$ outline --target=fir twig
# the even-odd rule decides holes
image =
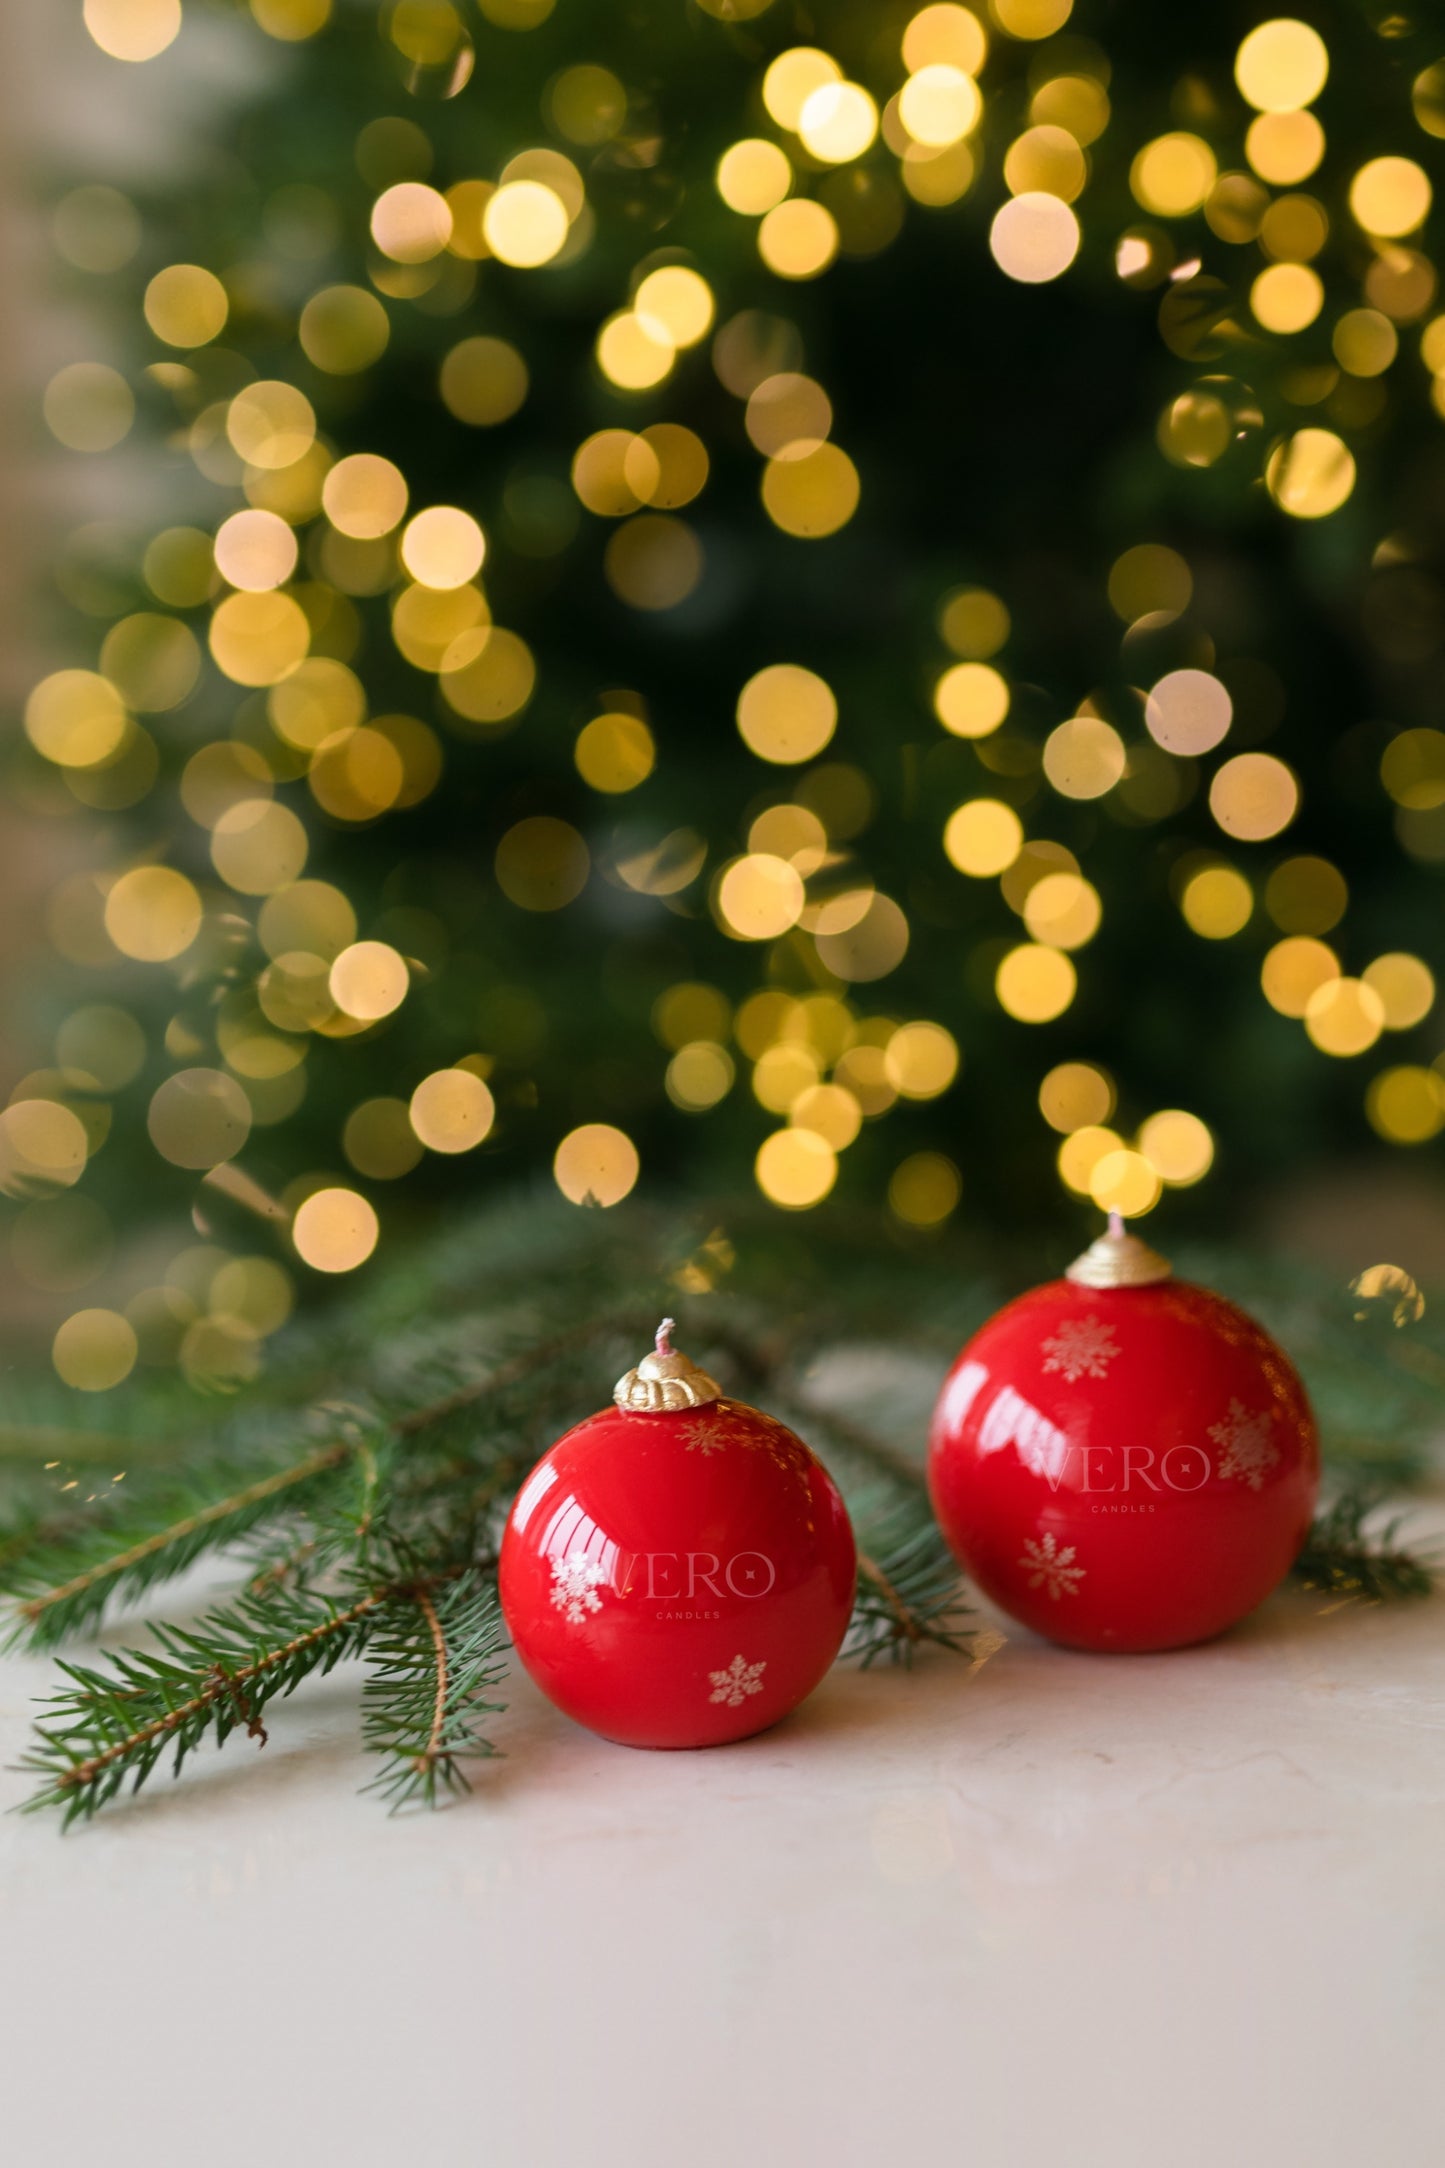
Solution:
[[[44,1779],[26,1807],[60,1806],[66,1826],[111,1800],[130,1778],[132,1791],[139,1790],[162,1757],[174,1748],[173,1774],[213,1731],[218,1746],[239,1726],[264,1745],[263,1709],[314,1673],[324,1673],[366,1644],[372,1616],[397,1601],[443,1586],[455,1572],[395,1580],[360,1592],[344,1603],[310,1589],[249,1594],[207,1614],[193,1628],[157,1625],[154,1650],[122,1649],[109,1658],[107,1670],[63,1662],[59,1667],[72,1683],[45,1704],[50,1713],[36,1724],[37,1743],[19,1765]]]
[[[843,1653],[867,1667],[882,1659],[909,1665],[925,1646],[937,1646],[954,1653],[968,1653],[971,1610],[965,1598],[963,1577],[941,1537],[922,1495],[883,1494],[852,1501],[859,1541],[859,1575],[853,1615]]]
[[[219,1469],[214,1463],[196,1477],[181,1473],[153,1486],[141,1486],[114,1511],[80,1529],[31,1544],[0,1565],[0,1587],[15,1600],[16,1633],[36,1647],[51,1647],[99,1621],[113,1597],[137,1595],[178,1574],[206,1552],[236,1539],[282,1505],[295,1509],[314,1497],[321,1482],[343,1466],[358,1449],[356,1435],[343,1435],[257,1475],[254,1460]],[[229,1487],[216,1491],[219,1474],[230,1475]]]
[[[1306,1588],[1343,1596],[1358,1596],[1373,1602],[1430,1595],[1435,1584],[1437,1563],[1430,1555],[1408,1549],[1397,1540],[1405,1517],[1397,1514],[1372,1534],[1364,1524],[1380,1503],[1377,1493],[1362,1489],[1347,1490],[1316,1517],[1304,1547],[1294,1565],[1293,1574]]]
[[[393,1812],[416,1801],[435,1806],[441,1791],[460,1793],[471,1789],[462,1762],[497,1752],[479,1729],[482,1719],[505,1705],[481,1697],[503,1677],[505,1639],[493,1578],[474,1568],[439,1594],[424,1583],[386,1607],[367,1641],[368,1676],[363,1693],[363,1734],[367,1747],[384,1757],[384,1768],[367,1788],[390,1800]]]

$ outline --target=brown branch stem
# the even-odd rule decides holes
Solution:
[[[922,1627],[915,1614],[882,1568],[867,1554],[859,1552],[857,1560],[859,1573],[873,1583],[883,1597],[899,1629],[907,1639],[915,1644],[922,1642],[925,1637]]]
[[[428,1770],[440,1752],[449,1682],[449,1666],[445,1637],[436,1608],[429,1589],[419,1586],[415,1592],[416,1601],[431,1634],[435,1653],[437,1682],[431,1730],[426,1746],[416,1758],[414,1766],[420,1773]]]

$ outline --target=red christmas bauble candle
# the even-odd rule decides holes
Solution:
[[[1317,1428],[1299,1375],[1274,1341],[1242,1311],[1205,1288],[1174,1280],[1169,1265],[1111,1216],[1110,1230],[1060,1280],[1027,1292],[994,1316],[964,1348],[940,1393],[930,1435],[929,1482],[935,1509],[948,1543],[984,1592],[1011,1617],[1060,1643],[1101,1652],[1159,1650],[1198,1642],[1235,1623],[1259,1603],[1286,1574],[1310,1527],[1318,1485]]]
[[[609,1739],[636,1747],[698,1747],[738,1740],[778,1722],[816,1686],[838,1653],[851,1614],[856,1572],[855,1542],[842,1497],[821,1464],[793,1432],[765,1413],[723,1397],[718,1385],[670,1345],[671,1320],[659,1330],[656,1350],[619,1381],[613,1406],[578,1424],[543,1456],[518,1493],[503,1539],[498,1577],[502,1607],[520,1659],[541,1690],[565,1713]]]

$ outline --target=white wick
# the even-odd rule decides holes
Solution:
[[[671,1343],[671,1334],[675,1326],[675,1320],[671,1318],[664,1318],[658,1327],[655,1339],[655,1348],[658,1355],[669,1356],[674,1352]]]

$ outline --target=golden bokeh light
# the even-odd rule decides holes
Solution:
[[[769,461],[763,472],[761,491],[764,508],[778,529],[799,539],[823,539],[835,533],[851,519],[860,501],[861,485],[855,464],[842,449],[828,441],[799,457],[786,456]]]
[[[1180,892],[1180,910],[1191,930],[1207,940],[1225,940],[1231,938],[1248,924],[1254,912],[1254,893],[1248,880],[1234,867],[1222,864],[1205,865],[1189,875]]]
[[[434,1152],[454,1155],[472,1150],[490,1134],[495,1118],[495,1103],[490,1089],[481,1077],[468,1068],[451,1068],[434,1071],[416,1087],[409,1104],[410,1125],[421,1143]]]
[[[222,577],[239,590],[264,592],[282,585],[294,573],[299,555],[296,536],[288,524],[271,511],[250,509],[229,515],[217,531],[214,548],[215,564]]]
[[[78,362],[62,368],[48,381],[41,408],[48,428],[59,443],[72,450],[89,453],[109,451],[127,436],[135,417],[135,399],[123,375],[106,363]]]
[[[232,447],[247,464],[269,470],[281,470],[292,465],[306,454],[316,437],[316,416],[310,401],[298,387],[282,380],[265,380],[250,384],[236,394],[226,410],[226,433]]]
[[[1162,1191],[1161,1175],[1143,1153],[1125,1148],[1115,1148],[1102,1154],[1093,1166],[1088,1179],[1088,1193],[1101,1210],[1122,1213],[1127,1219],[1143,1216],[1157,1204]]]
[[[1409,1145],[1428,1143],[1445,1129],[1445,1081],[1436,1071],[1411,1064],[1385,1069],[1370,1081],[1365,1100],[1367,1118],[1377,1133],[1389,1143]]]
[[[940,722],[952,735],[967,738],[982,738],[997,730],[1008,713],[1010,696],[1008,684],[999,671],[984,662],[964,662],[951,666],[938,680],[933,691],[934,708]]]
[[[1406,952],[1391,952],[1374,959],[1362,973],[1363,983],[1377,995],[1382,1005],[1384,1026],[1388,1030],[1408,1030],[1423,1021],[1434,1005],[1436,990],[1435,979],[1427,964],[1420,958]]]
[[[72,1187],[84,1174],[91,1144],[84,1124],[74,1109],[47,1097],[18,1096],[0,1112],[0,1191],[17,1198],[43,1198]]]
[[[885,1074],[899,1096],[924,1102],[940,1096],[953,1084],[960,1068],[960,1055],[956,1039],[942,1026],[925,1020],[901,1025],[890,1038],[884,1052]]]
[[[439,387],[443,401],[454,418],[474,427],[497,427],[518,412],[527,398],[530,380],[525,358],[510,341],[487,335],[465,338],[449,350],[440,368]]]
[[[775,57],[764,74],[762,89],[763,102],[770,116],[783,128],[796,132],[807,100],[817,89],[842,80],[842,70],[829,54],[816,48],[792,47]]]
[[[1432,185],[1423,168],[1413,160],[1394,155],[1375,158],[1360,168],[1351,182],[1349,194],[1350,209],[1358,224],[1372,237],[1396,239],[1415,231],[1427,217],[1432,203]]]
[[[686,1042],[673,1054],[665,1073],[665,1088],[670,1101],[685,1112],[699,1113],[709,1110],[725,1097],[735,1081],[735,1066],[727,1049],[716,1041],[699,1039]]]
[[[567,238],[569,222],[566,205],[554,189],[540,180],[523,178],[504,182],[487,201],[482,227],[487,247],[499,261],[511,267],[527,269],[546,265],[559,254]]]
[[[737,727],[744,742],[758,758],[774,764],[797,764],[814,759],[832,739],[837,725],[837,701],[825,680],[802,666],[780,662],[763,668],[748,680],[738,697],[736,712]]]
[[[879,120],[876,102],[862,86],[845,80],[821,84],[807,96],[799,113],[796,130],[807,152],[824,164],[844,164],[858,158],[871,146],[878,132]]]
[[[374,540],[391,533],[404,517],[408,501],[407,481],[393,462],[376,454],[356,453],[337,461],[329,470],[322,485],[322,506],[336,531],[355,539]]]
[[[594,1123],[576,1127],[563,1138],[554,1155],[553,1172],[558,1189],[571,1204],[610,1207],[622,1202],[635,1187],[641,1170],[638,1149],[625,1132],[610,1124]]]
[[[972,75],[948,63],[930,63],[910,75],[899,94],[898,109],[902,125],[914,142],[930,149],[943,149],[961,142],[975,129],[983,113],[982,98]]]
[[[825,205],[813,199],[800,197],[782,201],[764,216],[758,228],[758,251],[765,265],[778,276],[791,280],[807,280],[819,276],[833,262],[839,248],[839,229],[836,221]]]
[[[837,1155],[832,1146],[816,1132],[800,1127],[791,1127],[772,1133],[759,1148],[753,1168],[758,1187],[769,1201],[784,1210],[797,1211],[812,1209],[834,1188],[838,1169]]]
[[[909,1226],[926,1230],[941,1225],[957,1207],[962,1195],[962,1182],[957,1168],[951,1160],[938,1153],[925,1151],[910,1155],[893,1171],[888,1188],[888,1204],[895,1216]]]
[[[1014,809],[999,800],[977,799],[964,802],[950,816],[944,831],[944,850],[951,863],[961,872],[977,879],[1002,874],[1018,857],[1024,838],[1023,824]]]
[[[473,579],[484,561],[486,544],[482,528],[470,514],[452,505],[434,505],[414,515],[402,532],[400,547],[402,561],[412,578],[425,587],[448,590],[462,587]]]
[[[1226,737],[1234,713],[1227,688],[1209,672],[1185,667],[1167,674],[1155,682],[1146,699],[1145,722],[1151,736],[1166,751],[1183,756],[1196,756],[1214,749]]]
[[[653,771],[657,755],[651,731],[640,717],[622,711],[594,717],[580,732],[574,748],[574,761],[580,775],[593,789],[608,795],[619,795],[637,788]]]
[[[1052,1022],[1070,1006],[1077,988],[1077,974],[1069,956],[1051,947],[1030,942],[1011,949],[1000,962],[995,977],[995,992],[1001,1007],[1017,1021],[1035,1024]]]
[[[535,913],[548,913],[563,909],[581,895],[590,876],[591,860],[586,841],[570,823],[547,816],[533,816],[516,823],[500,838],[495,855],[495,876],[504,895],[517,907]]]
[[[1210,784],[1209,806],[1215,820],[1225,833],[1241,841],[1262,841],[1281,833],[1294,819],[1300,804],[1299,785],[1289,768],[1273,755],[1244,752],[1225,762],[1216,772]]]
[[[723,870],[716,892],[716,908],[723,928],[736,939],[752,941],[775,939],[799,921],[805,901],[804,883],[793,864],[768,853],[751,853],[735,860]]]
[[[731,145],[718,162],[715,175],[717,191],[726,205],[740,215],[761,217],[785,199],[792,184],[792,168],[784,150],[765,138],[747,138]]]
[[[1304,1018],[1312,997],[1324,986],[1341,975],[1338,957],[1326,944],[1310,936],[1292,935],[1272,945],[1261,966],[1261,984],[1267,1001],[1280,1014],[1297,1019]]]
[[[1043,768],[1048,781],[1061,796],[1081,801],[1103,797],[1116,786],[1125,773],[1127,758],[1123,741],[1113,726],[1093,715],[1080,714],[1058,725],[1047,737],[1043,750]]]
[[[815,380],[795,372],[781,372],[766,378],[749,394],[744,423],[751,443],[768,458],[803,458],[817,449],[829,436],[833,421],[832,405],[825,390]]]
[[[132,1325],[120,1312],[98,1307],[75,1312],[60,1325],[53,1338],[51,1356],[54,1369],[63,1382],[75,1389],[91,1392],[112,1389],[130,1375],[139,1355],[139,1341]],[[124,54],[119,57],[150,57],[145,55]]]
[[[1164,1184],[1173,1187],[1191,1186],[1204,1178],[1213,1163],[1214,1141],[1206,1124],[1197,1116],[1185,1110],[1167,1109],[1150,1116],[1140,1127],[1137,1146]]]
[[[908,917],[890,896],[859,890],[846,900],[850,907],[838,915],[842,921],[831,928],[820,925],[813,936],[820,963],[837,978],[852,983],[868,983],[887,976],[903,962],[910,940]],[[866,894],[867,901],[860,913],[856,907]]]
[[[998,210],[990,228],[989,244],[992,255],[1002,271],[1014,281],[1031,284],[1046,283],[1061,276],[1072,263],[1078,251],[1081,235],[1078,220],[1068,204],[1053,194],[1033,190],[1015,196]]]
[[[110,57],[133,63],[147,62],[166,50],[179,34],[182,24],[181,0],[84,0],[83,17],[86,29],[97,46]]]
[[[425,183],[404,180],[385,190],[373,205],[370,221],[371,237],[383,254],[396,262],[406,264],[424,263],[441,254],[452,234],[452,211],[445,197]]]
[[[1201,137],[1187,132],[1174,132],[1155,139],[1138,152],[1130,169],[1129,184],[1136,201],[1148,212],[1161,217],[1182,217],[1201,209],[1217,178],[1217,165],[1213,151]]]
[[[633,298],[633,311],[655,337],[669,342],[676,348],[691,347],[704,338],[712,324],[716,308],[711,288],[698,272],[682,265],[667,265],[648,274],[640,283]]]
[[[1067,1134],[1057,1153],[1056,1162],[1061,1179],[1075,1194],[1088,1197],[1094,1170],[1107,1155],[1124,1150],[1123,1139],[1110,1128],[1101,1124],[1080,1124]]]
[[[676,358],[676,346],[659,325],[628,310],[615,313],[601,326],[596,343],[596,358],[603,375],[619,389],[634,391],[651,389],[669,374]]]
[[[1329,73],[1329,53],[1318,31],[1295,18],[1265,21],[1246,35],[1235,58],[1235,80],[1244,99],[1261,113],[1286,113],[1312,104],[1323,88]]]
[[[232,888],[245,895],[269,895],[295,881],[304,869],[310,841],[301,818],[291,808],[261,797],[238,800],[220,813],[211,830],[211,858],[218,874]]]
[[[355,1191],[340,1185],[316,1189],[296,1210],[291,1225],[291,1240],[300,1259],[314,1270],[335,1275],[356,1269],[368,1260],[376,1248],[380,1232],[379,1218],[369,1201]]]
[[[1102,903],[1096,888],[1073,872],[1048,873],[1030,887],[1022,909],[1025,926],[1036,941],[1064,950],[1072,950],[1086,945],[1098,931],[1102,918]]]
[[[196,1067],[174,1073],[152,1094],[146,1122],[156,1151],[171,1164],[191,1170],[208,1170],[233,1158],[243,1148],[251,1131],[252,1115],[247,1095],[235,1078],[214,1068]]]
[[[1357,472],[1353,455],[1337,433],[1317,427],[1305,427],[1282,440],[1271,453],[1266,468],[1266,484],[1276,504],[1292,517],[1307,519],[1323,518],[1338,509],[1352,493]]]
[[[113,683],[105,676],[87,670],[68,669],[53,673],[34,687],[26,702],[23,727],[33,746],[48,760],[64,768],[84,768],[110,761],[124,742],[128,727],[127,711]]]
[[[1246,136],[1246,154],[1249,164],[1260,179],[1274,186],[1298,185],[1318,169],[1326,148],[1323,128],[1313,112],[1293,111],[1261,114],[1251,123]]]
[[[1342,368],[1355,377],[1369,378],[1382,374],[1396,358],[1399,346],[1399,335],[1390,319],[1374,308],[1357,308],[1345,312],[1335,324],[1331,337],[1332,349]]]
[[[202,901],[193,883],[181,871],[163,866],[141,866],[121,875],[110,887],[105,900],[105,930],[119,952],[138,961],[165,962],[182,955],[196,938],[202,923]]]
[[[362,287],[340,284],[323,288],[311,296],[303,307],[298,326],[298,339],[308,359],[325,373],[339,376],[356,375],[372,365],[386,349],[390,336],[390,320],[382,300]]]
[[[1279,262],[1266,267],[1255,279],[1250,290],[1250,307],[1263,329],[1282,335],[1298,333],[1316,320],[1324,303],[1324,286],[1318,274],[1307,264],[1300,262]]]
[[[144,292],[143,313],[153,333],[166,344],[185,349],[200,347],[215,339],[225,326],[229,312],[229,299],[223,283],[210,271],[194,264],[175,264],[153,275]]]
[[[912,17],[902,35],[901,53],[905,66],[913,73],[935,63],[945,63],[977,77],[987,55],[988,39],[983,23],[974,12],[949,0],[935,0]]]
[[[1036,41],[1048,38],[1062,28],[1072,12],[1073,0],[991,0],[991,11],[999,26],[1010,35],[1021,40]]]
[[[1105,1073],[1090,1063],[1072,1061],[1055,1065],[1042,1080],[1039,1091],[1039,1109],[1050,1127],[1066,1135],[1087,1128],[1098,1128],[1107,1123],[1114,1110],[1115,1092],[1111,1081]]]
[[[675,608],[692,594],[704,574],[705,562],[698,536],[686,522],[664,515],[647,514],[627,521],[610,536],[604,551],[604,572],[609,585],[622,601],[637,609],[653,611]]]
[[[411,980],[405,959],[389,944],[373,940],[362,940],[344,948],[331,965],[327,981],[331,998],[344,1014],[361,1022],[373,1022],[392,1014],[405,1000]]]
[[[1385,1008],[1379,994],[1361,979],[1340,975],[1326,980],[1309,996],[1304,1013],[1305,1029],[1313,1044],[1326,1054],[1339,1058],[1353,1058],[1373,1047],[1385,1027]]]
[[[235,683],[250,687],[274,686],[293,673],[305,659],[311,642],[311,627],[295,598],[275,590],[256,593],[236,592],[221,602],[211,620],[208,636],[211,653],[219,669]]]

